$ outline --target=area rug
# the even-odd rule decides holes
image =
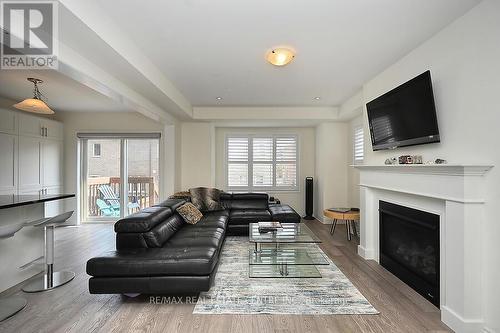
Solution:
[[[249,243],[247,237],[228,237],[222,250],[220,261],[214,284],[208,292],[201,293],[193,310],[193,314],[275,314],[308,315],[357,314],[375,314],[379,313],[354,286],[332,261],[325,255],[330,264],[317,266],[322,276],[321,278],[249,278]],[[314,246],[321,251],[315,244],[302,245],[302,247]]]

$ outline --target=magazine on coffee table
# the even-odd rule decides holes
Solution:
[[[258,229],[260,233],[275,231],[282,228],[282,226],[280,222],[258,222]]]

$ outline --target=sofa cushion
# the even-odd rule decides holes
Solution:
[[[248,209],[261,210],[268,209],[268,194],[264,193],[233,193],[231,203],[231,209]]]
[[[219,248],[222,246],[224,239],[225,234],[225,230],[216,227],[212,228],[197,228],[195,224],[192,229],[188,227],[184,228],[180,231],[176,233],[176,235],[168,240],[164,245],[164,247],[181,246],[206,247],[213,246]]]
[[[216,212],[207,212],[196,225],[197,228],[217,227],[225,230],[227,227],[229,215],[229,212],[225,211],[220,211]],[[186,227],[193,227],[190,225],[186,225]]]
[[[271,221],[271,216],[270,212],[266,209],[232,209],[230,213],[229,219],[229,223],[233,225],[238,224],[246,224],[258,222],[263,221]]]
[[[97,277],[138,276],[190,275],[207,275],[212,272],[217,262],[218,252],[218,247],[193,247],[186,246],[182,247],[163,248],[147,249],[129,249],[118,251],[112,251],[91,259],[87,263],[87,274]]]
[[[201,211],[212,211],[223,210],[222,206],[220,202],[220,197],[221,191],[215,188],[198,187],[189,189],[191,196],[191,200],[194,205]]]
[[[282,223],[300,223],[301,219],[300,215],[298,215],[296,211],[288,205],[285,205],[278,204],[274,205],[270,205],[269,208],[271,215],[273,221],[278,221]]]
[[[222,206],[225,210],[230,210],[231,208],[232,198],[232,194],[227,192],[222,192],[220,195],[220,202]]]
[[[203,216],[203,215],[193,204],[189,202],[181,206],[176,209],[177,213],[183,218],[186,223],[191,224],[196,224]]]
[[[177,213],[170,217],[166,220],[160,223],[155,227],[149,231],[143,234],[146,244],[151,248],[158,247],[162,247],[164,243],[176,234],[180,230],[186,225],[184,221],[180,215]]]
[[[115,223],[114,228],[115,232],[120,233],[131,233],[146,232],[150,230],[171,216],[172,216],[173,212],[170,207],[155,206],[153,207],[149,207],[144,209],[139,212],[130,215],[122,219]]]

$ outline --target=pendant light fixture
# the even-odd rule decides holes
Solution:
[[[51,109],[42,98],[42,94],[38,88],[38,84],[44,83],[41,79],[33,78],[28,78],[26,79],[34,84],[34,89],[33,91],[34,97],[23,100],[23,101],[13,105],[17,109],[29,112],[41,114],[54,114],[55,112]]]

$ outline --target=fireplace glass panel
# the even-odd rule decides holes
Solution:
[[[439,216],[434,214],[405,207],[381,201],[379,205],[380,211],[380,263],[386,268],[425,297],[438,306],[439,296]]]

